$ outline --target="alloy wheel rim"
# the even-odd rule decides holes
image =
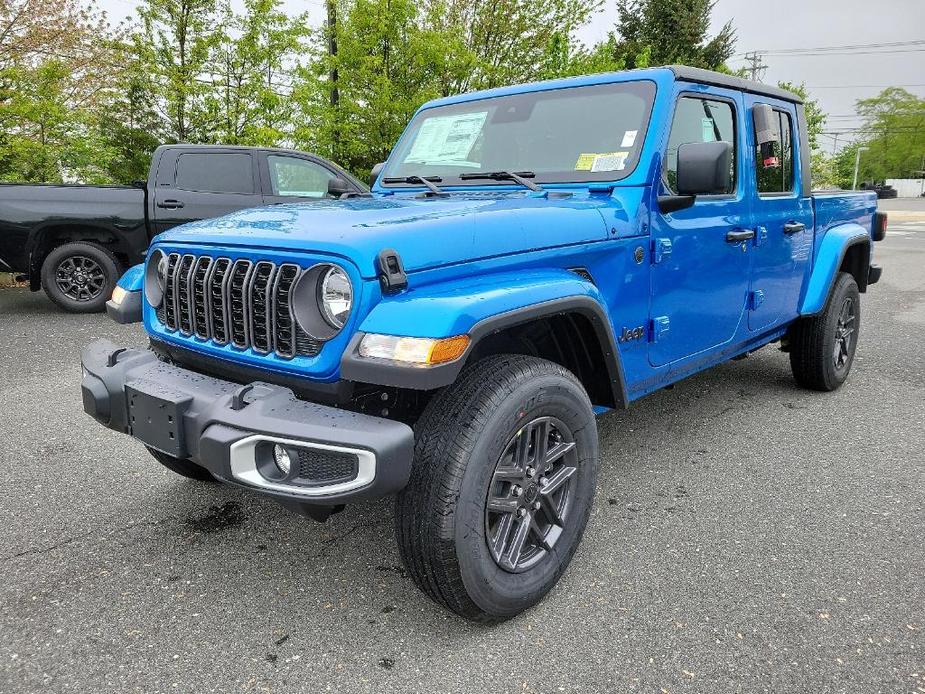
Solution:
[[[83,256],[70,256],[61,261],[56,269],[55,280],[57,286],[63,294],[74,301],[83,302],[91,301],[99,296],[102,292],[106,282],[105,272],[93,259]]]
[[[839,312],[836,326],[833,356],[834,367],[838,370],[844,369],[849,360],[852,337],[856,329],[855,322],[856,317],[854,307],[854,300],[850,297],[846,297]]]
[[[508,442],[495,467],[486,500],[485,517],[486,538],[491,556],[499,567],[511,573],[520,573],[537,565],[552,549],[561,537],[570,515],[573,485],[577,468],[577,452],[574,437],[564,423],[553,417],[539,417],[524,425]]]

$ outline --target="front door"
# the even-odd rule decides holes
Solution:
[[[712,90],[710,95],[682,92],[677,101],[663,165],[662,194],[671,194],[676,180],[678,147],[685,143],[720,140],[732,142],[734,174],[730,189],[722,195],[699,196],[692,207],[665,215],[655,209],[652,216],[651,328],[649,356],[651,365],[660,366],[715,348],[733,340],[743,319],[748,291],[750,254],[749,220],[742,152],[743,135],[737,119],[742,107],[741,95],[734,91]]]
[[[747,119],[752,187],[751,204],[756,235],[752,261],[752,277],[748,327],[753,331],[772,328],[796,317],[802,284],[812,252],[813,240],[813,214],[810,190],[803,190],[799,158],[796,154],[797,149],[796,112],[793,104],[770,100],[765,97],[746,95],[746,104],[750,115],[755,103],[769,104],[774,110],[775,141],[762,146],[756,144],[754,122],[751,115]]]
[[[154,212],[158,232],[186,222],[217,217],[242,209],[262,205],[263,201],[257,184],[256,169],[251,152],[240,151],[185,151],[180,149],[173,169],[163,182],[158,172],[158,184],[155,189]]]

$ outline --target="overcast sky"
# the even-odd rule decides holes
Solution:
[[[855,115],[855,100],[877,94],[886,85],[902,86],[920,96],[925,96],[925,45],[887,47],[879,49],[856,49],[845,54],[813,55],[779,55],[772,52],[777,49],[810,48],[925,40],[925,0],[779,0],[775,2],[756,0],[718,0],[713,17],[713,32],[731,19],[738,38],[735,57],[729,66],[736,68],[745,63],[740,54],[750,51],[769,51],[762,59],[768,67],[762,80],[769,83],[780,81],[803,82],[831,117],[826,126],[826,131],[840,131],[860,124]],[[579,35],[588,45],[604,37],[615,22],[614,3],[605,0],[604,8]],[[324,13],[324,0],[284,0],[284,6],[293,13],[307,11],[314,23],[320,23]],[[133,12],[138,0],[98,0],[115,23]],[[833,136],[825,137],[829,149],[834,143]],[[839,143],[844,142],[846,135],[839,135]]]

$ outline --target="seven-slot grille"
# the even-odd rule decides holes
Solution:
[[[277,265],[268,261],[233,260],[188,254],[170,253],[167,257],[164,299],[157,311],[158,319],[171,331],[212,341],[220,345],[230,344],[241,349],[251,349],[264,354],[274,353],[283,357],[318,355],[322,345],[299,328],[291,313],[290,293],[302,270],[299,265],[288,263]]]

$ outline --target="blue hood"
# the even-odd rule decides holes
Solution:
[[[506,192],[478,192],[426,198],[407,194],[275,205],[240,211],[223,217],[182,225],[159,235],[157,242],[184,243],[311,251],[352,260],[366,279],[376,277],[376,259],[381,249],[397,249],[408,272],[533,250],[604,240],[609,236],[603,208],[607,208],[607,218],[631,219],[616,197],[589,195],[583,190],[571,195]]]

